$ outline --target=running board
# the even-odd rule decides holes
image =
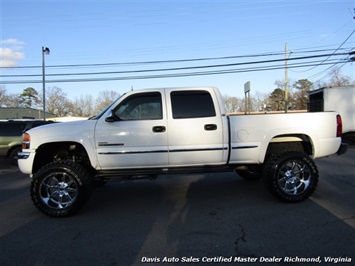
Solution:
[[[222,165],[224,166],[213,166],[191,167],[164,168],[156,168],[134,169],[127,169],[105,170],[98,170],[95,177],[113,179],[113,178],[126,179],[142,179],[141,177],[145,176],[150,179],[155,179],[157,175],[172,174],[200,173],[223,172],[230,172],[235,169],[230,166]],[[137,176],[139,178],[133,178]]]

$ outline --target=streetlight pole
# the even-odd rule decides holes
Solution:
[[[50,51],[49,48],[45,47],[42,47],[42,77],[43,95],[43,120],[46,120],[46,112],[45,95],[45,55],[49,55]]]

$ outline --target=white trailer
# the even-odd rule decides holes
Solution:
[[[309,92],[309,100],[308,111],[312,112],[327,111],[337,111],[341,115],[343,123],[343,133],[355,132],[355,85],[349,85],[351,86],[333,87],[326,87],[322,88]]]

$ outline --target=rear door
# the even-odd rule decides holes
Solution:
[[[185,89],[183,90],[165,89],[168,109],[167,107],[168,119],[168,128],[169,158],[169,166],[189,166],[222,164],[228,149],[227,145],[223,145],[224,141],[223,122],[219,110],[215,104],[217,100],[212,90],[201,88],[197,89]]]

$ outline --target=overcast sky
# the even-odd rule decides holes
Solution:
[[[355,78],[355,63],[349,63],[349,54],[355,48],[355,0],[299,0],[207,1],[44,1],[0,0],[1,17],[0,48],[0,81],[9,93],[21,93],[23,89],[30,86],[42,92],[42,47],[48,47],[51,53],[45,56],[47,87],[61,87],[70,99],[86,94],[97,96],[99,91],[112,90],[122,93],[131,89],[159,87],[216,86],[226,95],[242,97],[244,93],[244,83],[250,80],[252,92],[270,93],[276,88],[275,81],[285,79],[285,43],[288,47],[287,54],[289,69],[288,74],[291,83],[300,79],[306,78],[313,82],[326,79],[330,69],[335,66],[340,67],[343,74]]]

